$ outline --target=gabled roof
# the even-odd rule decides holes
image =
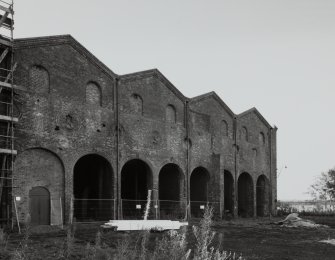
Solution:
[[[155,77],[161,81],[165,86],[181,100],[184,102],[188,99],[170,82],[158,69],[150,69],[152,70],[147,70],[133,73],[122,75],[120,76],[120,80],[132,80],[141,79],[149,77]]]
[[[208,99],[208,98],[212,98],[218,102],[220,106],[224,109],[234,118],[235,116],[234,112],[230,109],[220,97],[213,91],[211,92],[210,92],[194,97],[190,99],[190,102],[200,102],[200,101]]]
[[[252,108],[241,113],[237,115],[237,118],[240,118],[245,116],[251,113],[255,113],[256,115],[268,128],[272,128],[272,127],[268,122],[254,106],[253,108]]]
[[[90,61],[94,64],[101,70],[105,73],[113,78],[115,78],[117,75],[98,59],[89,51],[82,45],[70,35],[59,35],[55,36],[50,36],[38,37],[24,38],[14,39],[14,48],[17,49],[31,48],[43,46],[71,45],[75,50]]]

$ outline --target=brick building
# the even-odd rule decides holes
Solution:
[[[187,98],[156,69],[124,75],[117,75],[103,64],[70,35],[19,39],[15,40],[14,48],[17,65],[14,81],[27,90],[16,90],[15,114],[20,120],[16,127],[16,148],[18,152],[14,166],[14,196],[19,198],[16,202],[20,220],[24,221],[30,211],[32,223],[55,224],[68,221],[71,210],[78,220],[122,218],[136,217],[147,197],[148,189],[152,190],[153,217],[183,216],[188,212],[192,216],[200,216],[203,205],[209,202],[214,206],[216,216],[221,217],[228,213],[237,216],[263,216],[275,212],[276,190],[276,131],[255,108],[237,115],[213,92],[192,98]]]

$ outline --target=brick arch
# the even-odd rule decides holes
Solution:
[[[14,170],[15,176],[14,185],[18,187],[15,191],[15,196],[19,196],[23,198],[17,203],[23,213],[22,219],[20,220],[25,221],[26,215],[30,212],[29,191],[33,188],[39,186],[44,187],[49,190],[51,202],[54,202],[51,211],[51,224],[61,224],[62,218],[61,214],[65,211],[61,209],[60,200],[62,200],[62,206],[64,209],[65,189],[65,174],[63,162],[57,154],[47,149],[37,147],[35,148],[30,148],[20,153],[16,158],[14,164]]]
[[[78,220],[105,220],[113,216],[114,208],[114,176],[112,167],[109,161],[99,154],[91,153],[92,154],[87,154],[79,158],[76,163],[73,170],[73,184],[74,206],[74,217]]]
[[[238,215],[242,217],[252,217],[254,213],[254,186],[252,177],[248,172],[244,172],[239,175],[238,180]]]
[[[50,85],[49,72],[43,66],[39,65],[34,65],[30,68],[29,73],[29,77],[30,89],[34,92],[38,93],[39,94],[45,94],[50,93]]]
[[[268,178],[263,174],[262,174],[257,178],[256,187],[256,202],[257,216],[265,216],[269,215],[270,211],[270,183]]]

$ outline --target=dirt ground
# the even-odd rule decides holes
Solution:
[[[335,260],[335,246],[319,242],[320,240],[331,239],[335,239],[335,217],[304,217],[317,223],[329,225],[331,228],[320,228],[316,229],[306,228],[288,228],[270,224],[281,218],[245,219],[238,219],[230,221],[225,221],[215,222],[212,229],[222,235],[217,235],[214,244],[218,244],[220,239],[224,250],[232,251],[242,255],[247,259],[255,259],[259,260],[272,259],[331,260]],[[29,237],[27,254],[34,259],[57,259],[63,246],[66,241],[66,232],[57,228],[45,227],[34,227]],[[88,242],[93,244],[95,240],[96,234],[99,229],[99,224],[76,224],[75,238],[74,243],[73,259],[81,259]],[[130,238],[135,241],[139,234],[135,232],[131,233],[108,231],[102,231],[102,242],[115,249],[120,241],[126,238]],[[7,246],[7,251],[13,251],[18,248],[24,236],[14,233],[10,234]],[[151,233],[150,242],[164,235],[159,233]],[[8,259],[8,255],[0,251],[0,259]],[[195,239],[190,234],[188,243],[194,245]],[[189,224],[197,224],[196,221]],[[191,230],[187,231],[191,234]]]

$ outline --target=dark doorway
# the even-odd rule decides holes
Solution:
[[[151,171],[149,167],[146,163],[138,159],[134,159],[127,162],[123,167],[121,173],[121,188],[122,210],[122,214],[124,218],[140,218],[143,214],[144,208],[146,204],[148,192],[149,189],[152,190],[152,175]]]
[[[29,194],[30,202],[30,208],[31,224],[34,225],[50,225],[50,194],[48,190],[46,188],[42,187],[35,187],[30,190]]]
[[[111,165],[106,159],[99,155],[94,154],[90,154],[79,159],[74,168],[74,217],[78,220],[82,221],[97,220],[108,220],[114,218],[113,181],[113,173]]]
[[[270,205],[270,195],[269,182],[266,176],[264,175],[262,175],[258,177],[256,189],[257,216],[261,216],[260,217],[264,216],[268,216],[270,211],[269,207]]]
[[[225,170],[224,171],[224,210],[225,214],[233,214],[234,210],[234,202],[233,198],[234,186],[234,180],[232,175],[229,171]]]
[[[160,218],[165,219],[180,218],[185,216],[185,209],[183,209],[181,200],[182,200],[184,185],[184,177],[182,172],[178,165],[170,163],[164,166],[161,170],[159,174],[159,196]]]
[[[208,185],[210,178],[209,172],[204,168],[202,167],[197,167],[192,171],[190,179],[190,190],[191,212],[191,216],[194,217],[203,217],[204,205],[205,207],[208,201]]]
[[[244,172],[239,176],[238,183],[238,215],[242,217],[252,217],[254,213],[254,197],[253,186],[253,182],[252,178],[248,173]]]

